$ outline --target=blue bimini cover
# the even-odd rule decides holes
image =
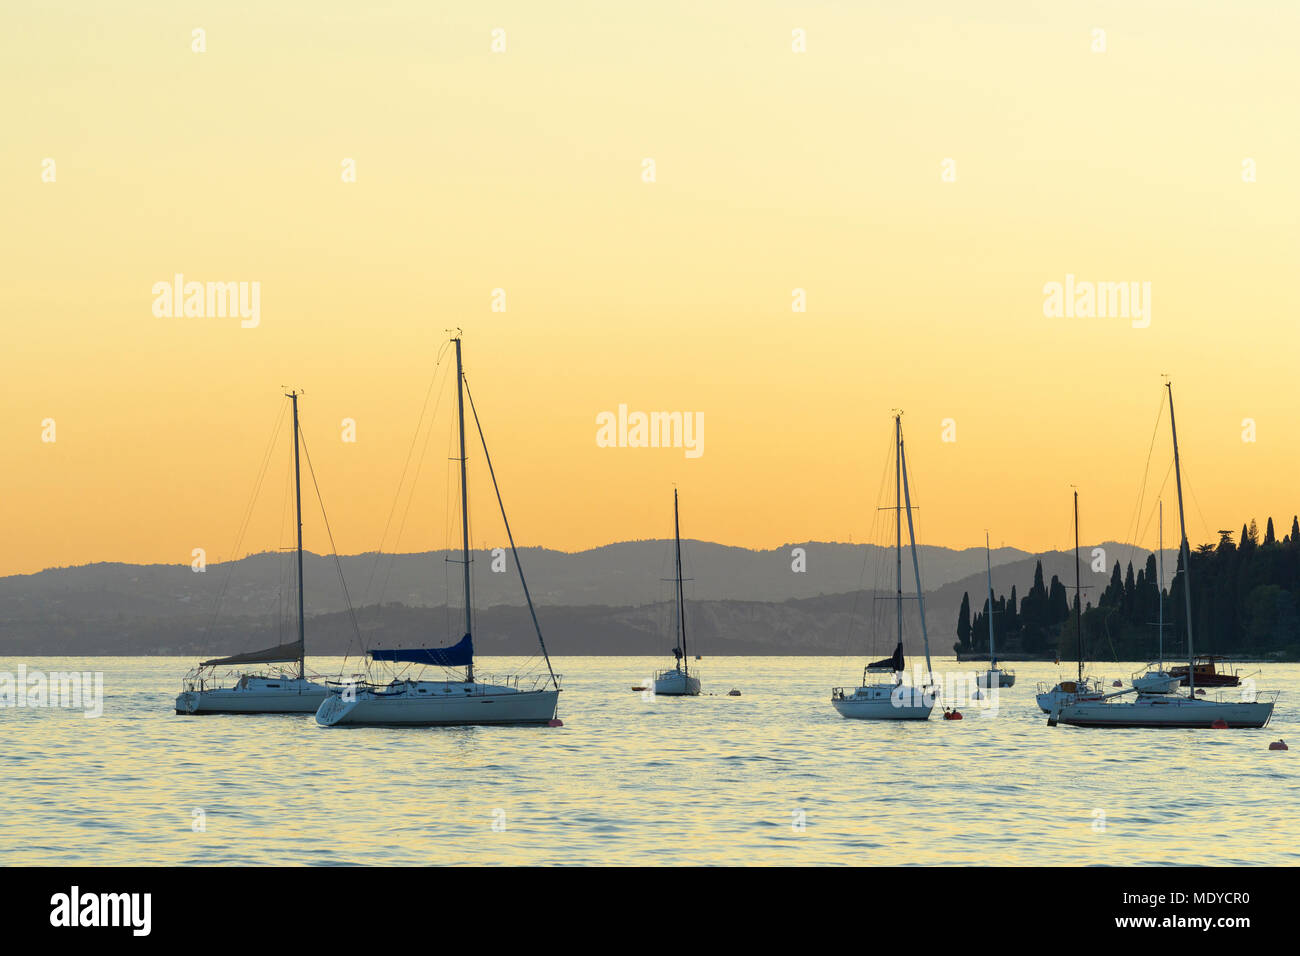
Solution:
[[[450,647],[439,648],[389,649],[375,649],[368,653],[373,660],[384,661],[405,662],[446,667],[468,666],[472,664],[473,648],[471,635],[466,634],[458,643]]]

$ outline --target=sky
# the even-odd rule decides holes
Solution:
[[[213,560],[282,545],[287,431],[246,535],[238,535],[286,387],[301,388],[303,427],[339,551],[424,550],[448,543],[445,400],[405,519],[387,523],[448,328],[463,329],[466,367],[518,543],[570,550],[672,534],[672,487],[681,492],[683,536],[760,549],[809,540],[865,540],[875,520],[895,409],[902,408],[922,543],[961,548],[992,542],[1036,551],[1071,545],[1071,486],[1079,487],[1083,539],[1155,542],[1149,514],[1172,457],[1161,375],[1174,381],[1192,542],[1271,514],[1283,534],[1300,505],[1296,492],[1300,158],[1300,9],[1293,4],[1117,3],[470,3],[13,3],[0,12],[0,77],[7,92],[0,127],[0,450],[0,574],[101,561],[190,563],[197,547]],[[596,418],[621,406],[703,418],[700,450],[600,446]],[[258,284],[257,317],[173,314],[154,290],[180,274],[185,282]],[[1072,283],[1137,283],[1141,316],[1050,314],[1047,287]],[[470,449],[475,545],[504,542],[480,456]],[[307,547],[328,551],[324,526],[307,507]]]

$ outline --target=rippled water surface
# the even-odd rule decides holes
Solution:
[[[901,864],[1300,863],[1300,798],[1295,751],[1270,753],[1267,744],[1294,734],[1300,665],[1267,665],[1257,679],[1260,688],[1282,690],[1272,724],[1264,730],[1161,731],[1048,728],[1033,699],[1036,682],[1058,677],[1054,664],[1017,663],[1018,685],[1003,692],[996,716],[909,724],[843,720],[828,703],[832,684],[854,684],[862,663],[829,658],[712,658],[698,664],[707,697],[645,700],[631,690],[664,661],[633,658],[557,658],[565,689],[559,704],[564,728],[320,729],[310,716],[174,716],[172,704],[189,661],[171,658],[0,660],[0,669],[89,670],[105,673],[104,716],[48,709],[0,709],[3,770],[0,787],[0,862],[12,864],[712,864]],[[1108,679],[1130,674],[1138,665],[1111,664],[1095,669]],[[481,671],[508,672],[509,662],[483,659]],[[192,828],[196,808],[203,810],[206,830]]]

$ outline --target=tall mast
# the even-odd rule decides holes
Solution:
[[[996,658],[994,640],[993,615],[993,606],[994,598],[991,580],[991,560],[989,550],[989,536],[986,530],[986,565],[988,585],[989,602],[988,621],[991,669],[996,669]]]
[[[909,538],[914,568],[918,602],[927,668],[926,675],[926,687],[931,683],[933,673],[924,608],[924,599],[919,567],[919,562],[913,522],[903,443],[901,437],[901,422],[899,428],[899,456],[902,474],[903,486],[909,530]]]
[[[1077,650],[1078,664],[1078,680],[1081,685],[1083,678],[1083,649],[1081,619],[1081,589],[1078,530],[1078,492],[1074,490],[1074,523],[1076,578],[1076,593],[1075,597]]]
[[[1181,483],[1181,475],[1171,383],[1167,381],[1166,386],[1169,399],[1176,480],[1179,508],[1180,532],[1180,549],[1183,559],[1184,581],[1183,579],[1187,625],[1188,682],[1190,698],[1194,699],[1195,695],[1192,611],[1190,592],[1190,550],[1185,527],[1185,519]]]
[[[293,434],[295,477],[295,494],[297,529],[298,616],[299,674],[300,680],[305,678],[305,636],[303,584],[304,580],[303,563],[303,528],[301,510],[301,486],[300,481],[298,395],[295,389],[289,393],[293,410]]]
[[[1162,673],[1164,668],[1163,655],[1163,503],[1161,498],[1159,502],[1158,556],[1159,579],[1157,587],[1158,608],[1159,669]]]
[[[462,553],[464,589],[465,621],[465,635],[470,635],[472,630],[471,621],[471,589],[466,464],[467,459],[464,420],[464,396],[461,340],[458,336],[453,339],[455,344],[457,368],[457,390],[460,461],[462,520]],[[472,657],[467,667],[466,682],[474,682]]]
[[[901,413],[895,413],[896,431],[896,598],[898,643],[900,647],[903,643],[902,598],[902,551],[901,547],[902,499],[901,483],[902,479],[902,454]]]
[[[684,607],[683,579],[678,508],[678,492],[674,488],[674,515],[675,537],[676,567],[676,585],[678,612],[678,623],[680,639],[681,661],[684,673],[689,675],[689,659],[687,653]]]

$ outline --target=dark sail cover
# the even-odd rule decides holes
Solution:
[[[201,662],[201,667],[262,663],[294,662],[301,658],[303,651],[302,645],[296,641],[259,651],[208,660]]]
[[[903,646],[901,641],[897,646],[891,658],[886,659],[874,662],[868,665],[867,669],[870,671],[885,671],[896,672],[904,670],[904,663]]]
[[[377,649],[368,652],[372,660],[383,661],[405,662],[446,667],[468,666],[472,664],[473,650],[471,635],[467,634],[456,644],[450,647],[440,648],[392,649],[385,650]]]

